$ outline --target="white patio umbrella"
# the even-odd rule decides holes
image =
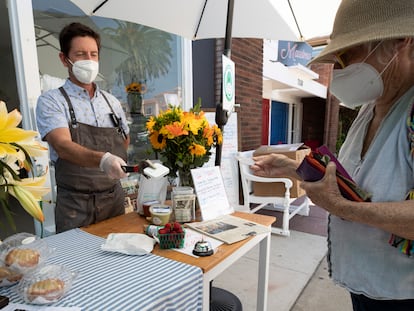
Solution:
[[[230,58],[231,52],[231,38],[235,37],[291,40],[296,41],[298,37],[291,26],[282,17],[272,0],[173,0],[167,1],[161,0],[70,0],[87,14],[129,21],[155,28],[194,40],[213,38],[225,38],[224,54]],[[220,102],[216,108],[216,123],[222,130],[228,119],[228,113],[224,111]],[[216,150],[216,165],[220,165],[222,150],[220,144]]]
[[[194,40],[213,38],[224,38],[226,34],[228,3],[234,3],[234,11],[228,13],[233,15],[232,31],[229,35],[233,37],[296,40],[297,36],[294,31],[284,20],[271,0],[190,0],[153,0],[149,1],[145,0],[70,0],[87,14],[129,21],[155,28]]]

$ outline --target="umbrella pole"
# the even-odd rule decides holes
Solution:
[[[234,0],[228,0],[227,20],[226,25],[226,31],[224,41],[224,52],[223,54],[229,58],[231,58],[231,50],[232,30],[233,20]],[[216,110],[215,121],[217,125],[223,133],[224,126],[228,120],[228,111],[223,109],[223,83],[221,83],[220,102],[216,106]],[[222,151],[222,144],[216,147],[216,154],[215,165],[219,167],[221,163]]]

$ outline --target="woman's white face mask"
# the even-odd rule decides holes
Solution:
[[[343,69],[337,69],[333,70],[333,76],[330,87],[330,92],[346,106],[353,109],[357,107],[374,101],[383,94],[384,86],[383,81],[381,76],[396,57],[397,53],[395,54],[380,73],[372,66],[364,62],[378,47],[382,43],[380,42],[367,56],[361,63],[355,63],[348,66]]]
[[[382,77],[375,68],[366,63],[356,63],[348,66],[343,69],[333,70],[333,78],[330,87],[330,92],[340,101],[349,108],[354,108],[373,101],[380,97],[382,95],[384,87]]]
[[[95,61],[91,60],[80,60],[73,63],[69,58],[68,60],[72,65],[72,72],[78,81],[85,84],[89,84],[93,82],[96,78],[99,72],[99,63]]]

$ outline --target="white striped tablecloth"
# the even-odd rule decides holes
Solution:
[[[130,256],[118,253],[105,252],[100,249],[105,239],[90,234],[79,229],[75,229],[45,238],[49,246],[56,249],[54,255],[46,263],[64,265],[73,271],[77,271],[79,276],[74,280],[71,290],[54,306],[75,307],[81,307],[82,311],[143,311],[147,310],[158,311],[193,311],[202,309],[202,272],[200,268],[171,260],[151,254],[140,256]],[[14,303],[23,303],[16,290],[17,285],[7,287],[0,287],[0,295],[7,295]]]

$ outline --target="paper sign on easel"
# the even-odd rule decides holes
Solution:
[[[191,170],[194,185],[203,221],[204,220],[209,220],[214,219],[220,216],[230,214],[234,212],[234,210],[230,205],[228,200],[219,166],[215,166],[213,167],[204,167]]]

